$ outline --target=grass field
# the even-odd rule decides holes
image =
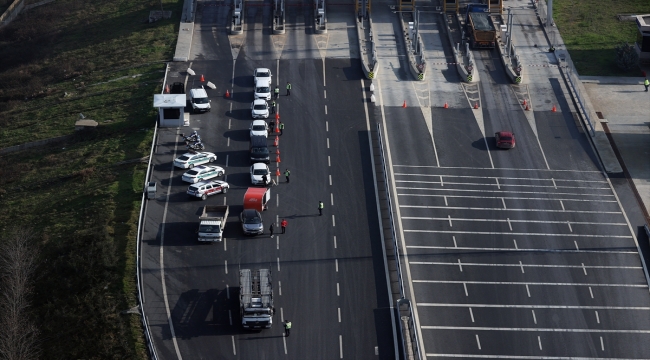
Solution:
[[[620,70],[615,63],[615,47],[622,42],[633,44],[636,40],[638,30],[635,22],[622,22],[618,20],[617,14],[650,14],[650,0],[555,0],[553,4],[554,10],[554,19],[569,52],[580,75],[621,76],[642,76],[639,69],[627,72]]]
[[[160,10],[161,2],[157,0],[99,0],[93,1],[59,0],[23,14],[12,24],[0,32],[0,136],[2,147],[69,134],[71,139],[63,143],[0,157],[0,228],[3,234],[15,227],[31,228],[38,234],[36,246],[41,250],[33,300],[33,317],[40,330],[40,340],[43,359],[146,359],[139,315],[120,315],[122,311],[137,305],[135,277],[135,244],[137,221],[146,167],[143,163],[118,164],[123,161],[145,157],[149,154],[155,115],[152,105],[153,93],[160,93],[166,61],[171,59],[175,45],[182,4],[180,0],[163,0],[164,9],[173,11],[173,18],[150,24],[145,21],[150,10]],[[80,113],[100,124],[93,133],[74,133],[74,124]]]

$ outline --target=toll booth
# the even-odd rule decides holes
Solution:
[[[645,63],[650,62],[650,14],[643,15],[636,15],[636,21],[638,29],[637,38],[635,45],[636,50],[639,56],[640,62]]]
[[[155,94],[154,99],[153,106],[159,110],[159,127],[180,127],[184,125],[186,101],[186,94]]]

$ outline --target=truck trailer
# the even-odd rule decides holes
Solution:
[[[226,205],[221,206],[209,205],[203,206],[203,211],[199,219],[198,237],[198,241],[215,242],[221,242],[223,237],[223,231],[226,225],[227,218],[229,213],[229,207]]]
[[[255,270],[247,269],[240,269],[240,309],[242,324],[243,328],[252,330],[257,329],[270,329],[272,326],[272,318],[274,314],[272,284],[271,273],[271,269],[259,269]]]
[[[490,49],[495,48],[496,42],[496,30],[489,12],[488,5],[480,4],[468,4],[465,21],[470,44],[473,49],[480,48]]]

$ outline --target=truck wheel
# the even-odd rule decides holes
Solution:
[[[222,193],[224,194],[228,192],[229,188],[227,187],[226,187],[222,189]]]
[[[206,200],[207,198],[207,194],[203,194],[201,197],[202,200]]]

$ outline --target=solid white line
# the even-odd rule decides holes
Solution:
[[[487,153],[489,157],[490,163],[493,169],[495,168],[493,160],[491,155],[490,148],[487,142],[487,137],[484,136],[483,138],[487,151]],[[480,345],[479,348],[480,350]]]
[[[554,221],[532,220],[513,220],[508,218],[504,220],[505,219],[488,219],[466,218],[451,218],[449,214],[447,218],[433,217],[415,217],[411,216],[403,217],[403,219],[416,220],[448,221],[449,221],[451,225],[451,221],[489,222],[506,223],[507,221],[512,231],[512,225],[509,223],[531,223],[554,224],[569,224],[569,230],[573,231],[569,221]],[[584,225],[600,225],[623,226],[628,226],[624,223],[615,223],[593,222],[573,222],[573,224]]]
[[[228,274],[228,265],[227,260],[224,260],[224,268],[225,274]]]
[[[615,197],[621,211],[628,225],[631,234],[637,249],[639,255],[640,261],[642,265],[646,279],[646,284],[650,285],[650,278],[644,256],[639,246],[638,240],[628,218],[625,211],[615,190],[609,178],[605,177],[606,180],[609,185],[612,192]],[[649,291],[650,287],[649,285]]]
[[[341,311],[339,306],[338,311],[338,322],[341,323]]]
[[[336,236],[333,237],[334,245],[335,250],[337,247],[337,243]]]
[[[557,265],[535,264],[523,264],[520,260],[518,265],[513,263],[509,264],[485,263],[473,263],[463,262],[463,266],[474,266],[497,267],[519,267],[523,270],[524,267],[533,268],[558,268],[579,269],[583,269],[586,276],[586,269],[630,269],[637,270],[643,268],[640,266],[599,266],[601,265],[585,266],[583,262],[581,265]],[[459,263],[453,262],[430,262],[412,261],[411,265],[438,265],[455,266]]]
[[[278,281],[278,290],[279,296],[282,296],[281,285],[281,281]]]
[[[581,196],[592,196],[600,198],[601,197],[610,197],[614,195],[605,194],[575,193],[553,192],[549,192],[543,193],[539,191],[512,191],[500,190],[470,189],[450,188],[410,187],[404,187],[396,186],[395,189],[406,190],[418,190],[435,191],[458,192],[476,192],[485,193],[506,194],[510,194],[514,193],[519,194],[538,194],[558,195]],[[572,199],[564,199],[569,201]],[[425,195],[415,194],[421,196]]]
[[[558,233],[554,234],[548,233],[521,233],[499,232],[468,231],[436,230],[427,230],[413,229],[411,230],[407,229],[403,232],[424,233],[435,233],[462,234],[485,235],[512,235],[531,236],[566,237],[579,237],[602,238],[632,238],[628,235],[611,235],[589,234],[577,234],[573,233],[569,234],[562,234]]]
[[[466,175],[444,174],[432,174],[410,173],[395,173],[395,175],[412,176],[435,177],[439,177],[443,180],[443,177],[450,178],[457,178],[461,179],[465,178],[472,179],[496,179],[499,185],[498,179],[505,180],[510,180],[539,181],[546,182],[551,181],[554,186],[556,181],[561,182],[576,182],[580,184],[585,183],[594,183],[606,185],[606,180],[593,180],[571,179],[563,179],[528,177],[517,177],[495,176],[482,176]]]
[[[488,281],[467,281],[445,280],[413,280],[413,283],[445,284],[460,284],[485,285],[519,285],[552,286],[580,286],[603,287],[612,287],[635,288],[647,288],[648,284],[628,284],[620,283],[622,284],[610,283],[565,283],[541,282],[510,282]]]
[[[460,169],[483,170],[503,170],[526,171],[537,171],[560,172],[585,173],[596,173],[601,174],[601,171],[595,170],[581,170],[543,169],[535,169],[513,168],[494,168],[468,167],[433,166],[427,165],[404,165],[396,164],[391,167],[400,167],[423,168],[450,169]]]
[[[338,263],[338,259],[335,259],[335,268],[336,272],[339,272]]]
[[[280,260],[278,256],[277,258],[277,267],[279,273],[280,270]]]
[[[610,254],[638,254],[638,251],[622,251],[600,250],[586,250],[554,249],[546,249],[542,248],[538,249],[530,248],[521,248],[516,247],[516,241],[515,244],[515,248],[492,248],[470,247],[456,247],[434,246],[428,246],[410,245],[406,248],[419,249],[453,250],[491,251],[510,252],[508,251],[524,252],[546,252],[569,253],[587,253]]]
[[[576,329],[554,328],[526,328],[506,327],[502,328],[496,327],[471,327],[449,326],[422,326],[422,329],[435,330],[459,330],[482,331],[507,331],[548,332],[571,333],[604,333],[627,334],[650,334],[650,330],[637,330],[633,329],[629,330],[603,329]]]
[[[338,281],[336,284],[336,288],[337,296],[340,296],[340,287]]]
[[[614,214],[621,214],[620,212],[602,211],[566,210],[559,210],[537,209],[531,209],[527,208],[517,209],[509,208],[511,209],[493,208],[464,207],[447,207],[439,206],[417,205],[400,205],[400,207],[409,208],[439,209],[455,209],[459,210],[490,211],[497,211],[534,212],[546,212],[569,213],[581,213]]]
[[[333,193],[329,194],[332,196],[330,196],[331,200],[331,206],[335,205],[334,204],[333,197]]]
[[[328,166],[332,167],[331,166],[330,156],[328,154]]]
[[[500,190],[502,186],[505,187],[534,188],[538,188],[549,189],[555,187],[551,185],[521,184],[493,184],[487,183],[465,182],[452,182],[448,181],[444,184],[451,185],[457,185],[486,186],[491,187],[496,186]],[[599,190],[609,190],[609,188],[603,187],[568,186],[559,186],[556,188],[569,189],[576,189]],[[407,183],[430,184],[442,184],[438,181],[408,180],[396,180],[397,183]],[[480,190],[473,190],[476,191],[482,191]]]
[[[237,354],[236,349],[235,339],[234,336],[231,336],[233,349],[233,354],[235,355]]]
[[[336,215],[332,214],[332,226],[335,227],[335,216]]]
[[[332,178],[330,173],[329,178],[329,184],[331,187],[332,183]]]
[[[412,279],[410,270],[409,259],[406,244],[404,237],[403,227],[401,219],[401,212],[399,204],[399,199],[397,195],[395,186],[391,186],[390,190],[393,194],[392,198],[393,198],[396,208],[397,230],[402,248],[402,253],[404,257],[404,261],[406,272],[406,278],[408,282]],[[414,326],[417,332],[419,343],[420,353],[426,353],[425,346],[419,322],[419,316],[417,310],[417,306],[412,308]],[[377,79],[377,88],[380,102],[381,124],[383,128],[383,134],[388,134],[386,123],[386,118],[383,100],[383,94],[381,84],[381,80]],[[392,157],[390,149],[389,135],[385,137],[385,145],[387,156],[387,166],[390,170],[389,172],[391,184],[395,184],[395,177],[393,171],[393,166]],[[409,286],[410,299],[413,304],[417,304],[415,293],[412,286]],[[397,345],[395,354],[397,355]],[[394,331],[394,337],[396,337]]]
[[[327,105],[325,105],[325,113],[327,116]]]
[[[536,305],[520,304],[516,305],[500,304],[483,304],[473,303],[469,304],[451,303],[418,303],[417,306],[438,307],[465,308],[463,307],[482,308],[504,308],[506,309],[510,308],[515,309],[555,309],[578,310],[591,310],[595,309],[604,310],[629,310],[650,311],[650,307],[638,307],[616,306],[580,306],[558,305],[548,305],[542,304]]]
[[[340,354],[340,358],[343,359],[343,350],[342,339],[342,335],[339,335],[339,340]]]
[[[414,194],[400,193],[396,195],[403,196],[414,196],[421,197],[425,196],[430,197],[439,197],[441,196],[453,198],[476,199],[497,199],[520,200],[529,200],[552,201],[566,201],[589,202],[591,201],[600,203],[605,202],[616,202],[616,200],[584,199],[568,199],[546,198],[540,198],[522,197],[514,196],[506,197],[496,196],[498,197],[490,196],[461,195],[455,195],[423,194]],[[581,194],[568,194],[571,195],[583,195]],[[564,204],[562,204],[562,210],[564,210]],[[558,193],[548,193],[555,195]],[[426,188],[428,190],[432,189]],[[505,202],[504,207],[505,209]]]
[[[481,346],[479,338],[479,335],[478,334],[474,335],[476,336],[477,346],[478,344],[478,350],[481,350]]]
[[[535,311],[533,308],[532,310],[531,310],[534,322],[534,324],[537,324],[537,321]]]

